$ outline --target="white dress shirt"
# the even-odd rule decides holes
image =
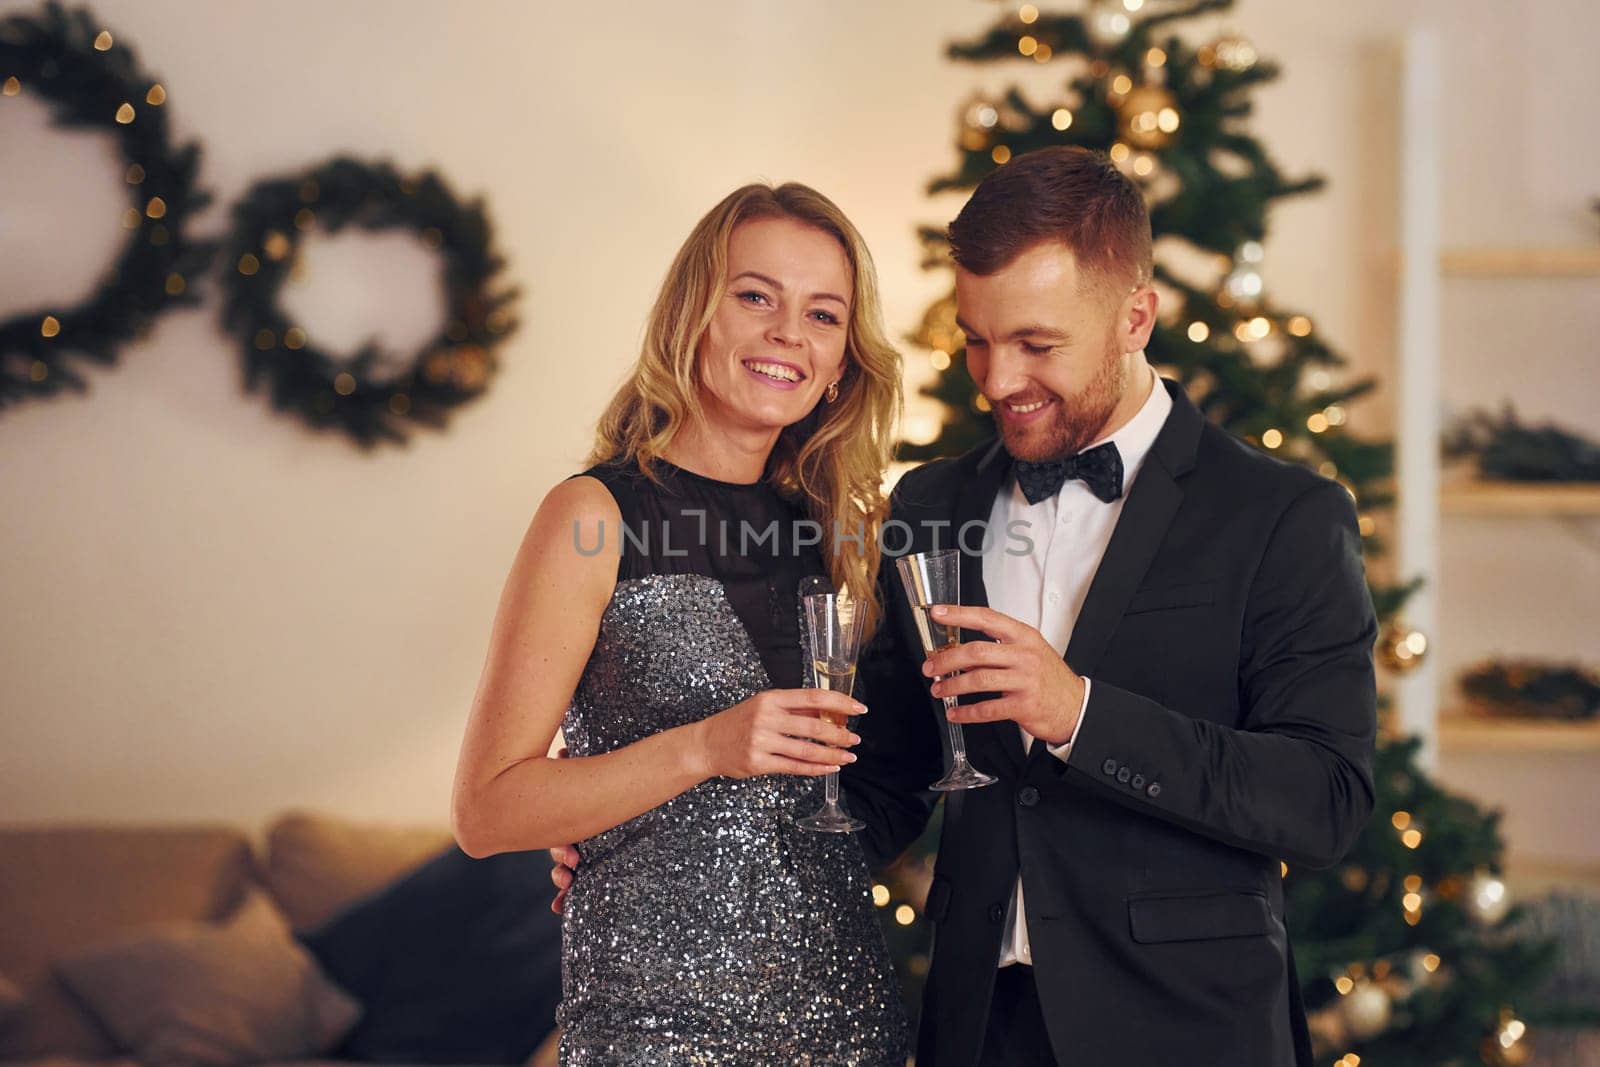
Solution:
[[[1129,490],[1172,407],[1172,400],[1155,374],[1145,403],[1123,427],[1090,447],[1108,441],[1116,444],[1123,463],[1123,496],[1107,504],[1096,498],[1082,481],[1068,480],[1056,495],[1031,506],[1013,477],[998,493],[989,518],[991,531],[1010,531],[1013,521],[1028,524],[1017,532],[1033,541],[1032,551],[1010,534],[990,537],[983,553],[983,576],[990,607],[1039,630],[1048,643],[1063,657],[1091,582],[1108,545]],[[1008,911],[999,965],[1033,964],[1020,875]],[[1066,761],[1077,729],[1071,739],[1047,749],[1053,756]],[[1090,682],[1087,677],[1078,726],[1088,705]],[[1030,750],[1034,739],[1019,726],[1025,750]]]

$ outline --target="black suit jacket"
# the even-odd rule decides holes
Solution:
[[[1354,502],[1339,484],[1263,454],[1207,422],[1176,383],[1164,382],[1175,403],[1133,486],[1078,618],[1064,658],[1093,684],[1085,718],[1066,762],[1036,744],[1026,756],[1014,722],[966,726],[969,758],[1000,783],[949,796],[926,914],[936,930],[919,1034],[918,1067],[968,1067],[979,1056],[1010,897],[1020,870],[1036,980],[1055,1055],[1071,1066],[1196,1064],[1208,1067],[1310,1067],[1310,1050],[1285,928],[1280,861],[1312,867],[1332,866],[1356,838],[1371,811],[1376,704],[1372,651],[1377,625],[1364,579]],[[935,797],[924,790],[942,771],[943,715],[919,670],[923,656],[892,562],[884,560],[885,620],[862,660],[858,761],[843,772],[848,804],[870,823],[863,842],[877,861],[893,858],[924,829]],[[985,522],[1011,462],[997,442],[908,472],[893,494],[892,517],[911,527],[909,551],[951,546],[964,523]],[[977,526],[961,545],[963,602],[986,604]],[[907,540],[898,524],[885,537],[886,554]]]

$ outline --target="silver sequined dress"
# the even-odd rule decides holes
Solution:
[[[820,779],[771,776],[742,780],[715,778],[628,822],[579,844],[582,862],[565,905],[561,1061],[563,1065],[859,1065],[903,1067],[907,1055],[904,1012],[872,905],[866,863],[853,835],[804,832],[794,822],[821,805]],[[796,511],[767,486],[717,482],[661,463],[661,485],[612,466],[588,470],[610,488],[632,537],[611,537],[604,550],[621,552],[617,585],[562,728],[574,756],[605,752],[721,711],[767,688],[802,683],[797,598],[799,578],[823,570],[818,553],[791,538]],[[760,538],[776,521],[778,537]]]

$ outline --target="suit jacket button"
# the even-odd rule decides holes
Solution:
[[[1130,784],[1133,789],[1138,790],[1143,790],[1145,786],[1146,781],[1143,775],[1134,775]]]
[[[1117,774],[1118,766],[1116,760],[1108,758],[1104,762],[1102,766],[1103,773],[1109,776]]]
[[[993,923],[998,924],[1002,922],[1005,916],[1006,908],[1002,905],[997,903],[991,905],[988,911],[989,920]]]
[[[1116,777],[1117,781],[1124,784],[1129,783],[1132,773],[1128,767],[1124,766],[1118,770]]]
[[[1025,786],[1019,792],[1017,797],[1019,804],[1025,807],[1031,807],[1037,805],[1039,798],[1039,792],[1034,786]]]
[[[1151,798],[1155,798],[1159,796],[1161,791],[1161,787],[1159,782],[1152,782],[1145,790],[1147,796]]]

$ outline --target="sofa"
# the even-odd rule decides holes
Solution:
[[[499,869],[464,857],[443,829],[372,825],[304,812],[289,812],[256,833],[229,825],[87,826],[0,826],[0,1063],[58,1067],[80,1064],[335,1064],[368,1057],[396,1063],[408,1048],[424,1049],[417,1062],[439,1063],[436,1040],[454,1036],[467,1046],[486,1029],[480,1013],[499,1010],[510,1032],[489,1062],[506,1063],[506,1049],[526,1047],[527,1067],[556,1063],[553,1006],[559,987],[559,929],[549,912],[548,862],[532,853],[510,858]],[[506,998],[530,988],[526,1009],[463,989],[479,971]],[[434,1005],[457,1015],[427,1018]]]

